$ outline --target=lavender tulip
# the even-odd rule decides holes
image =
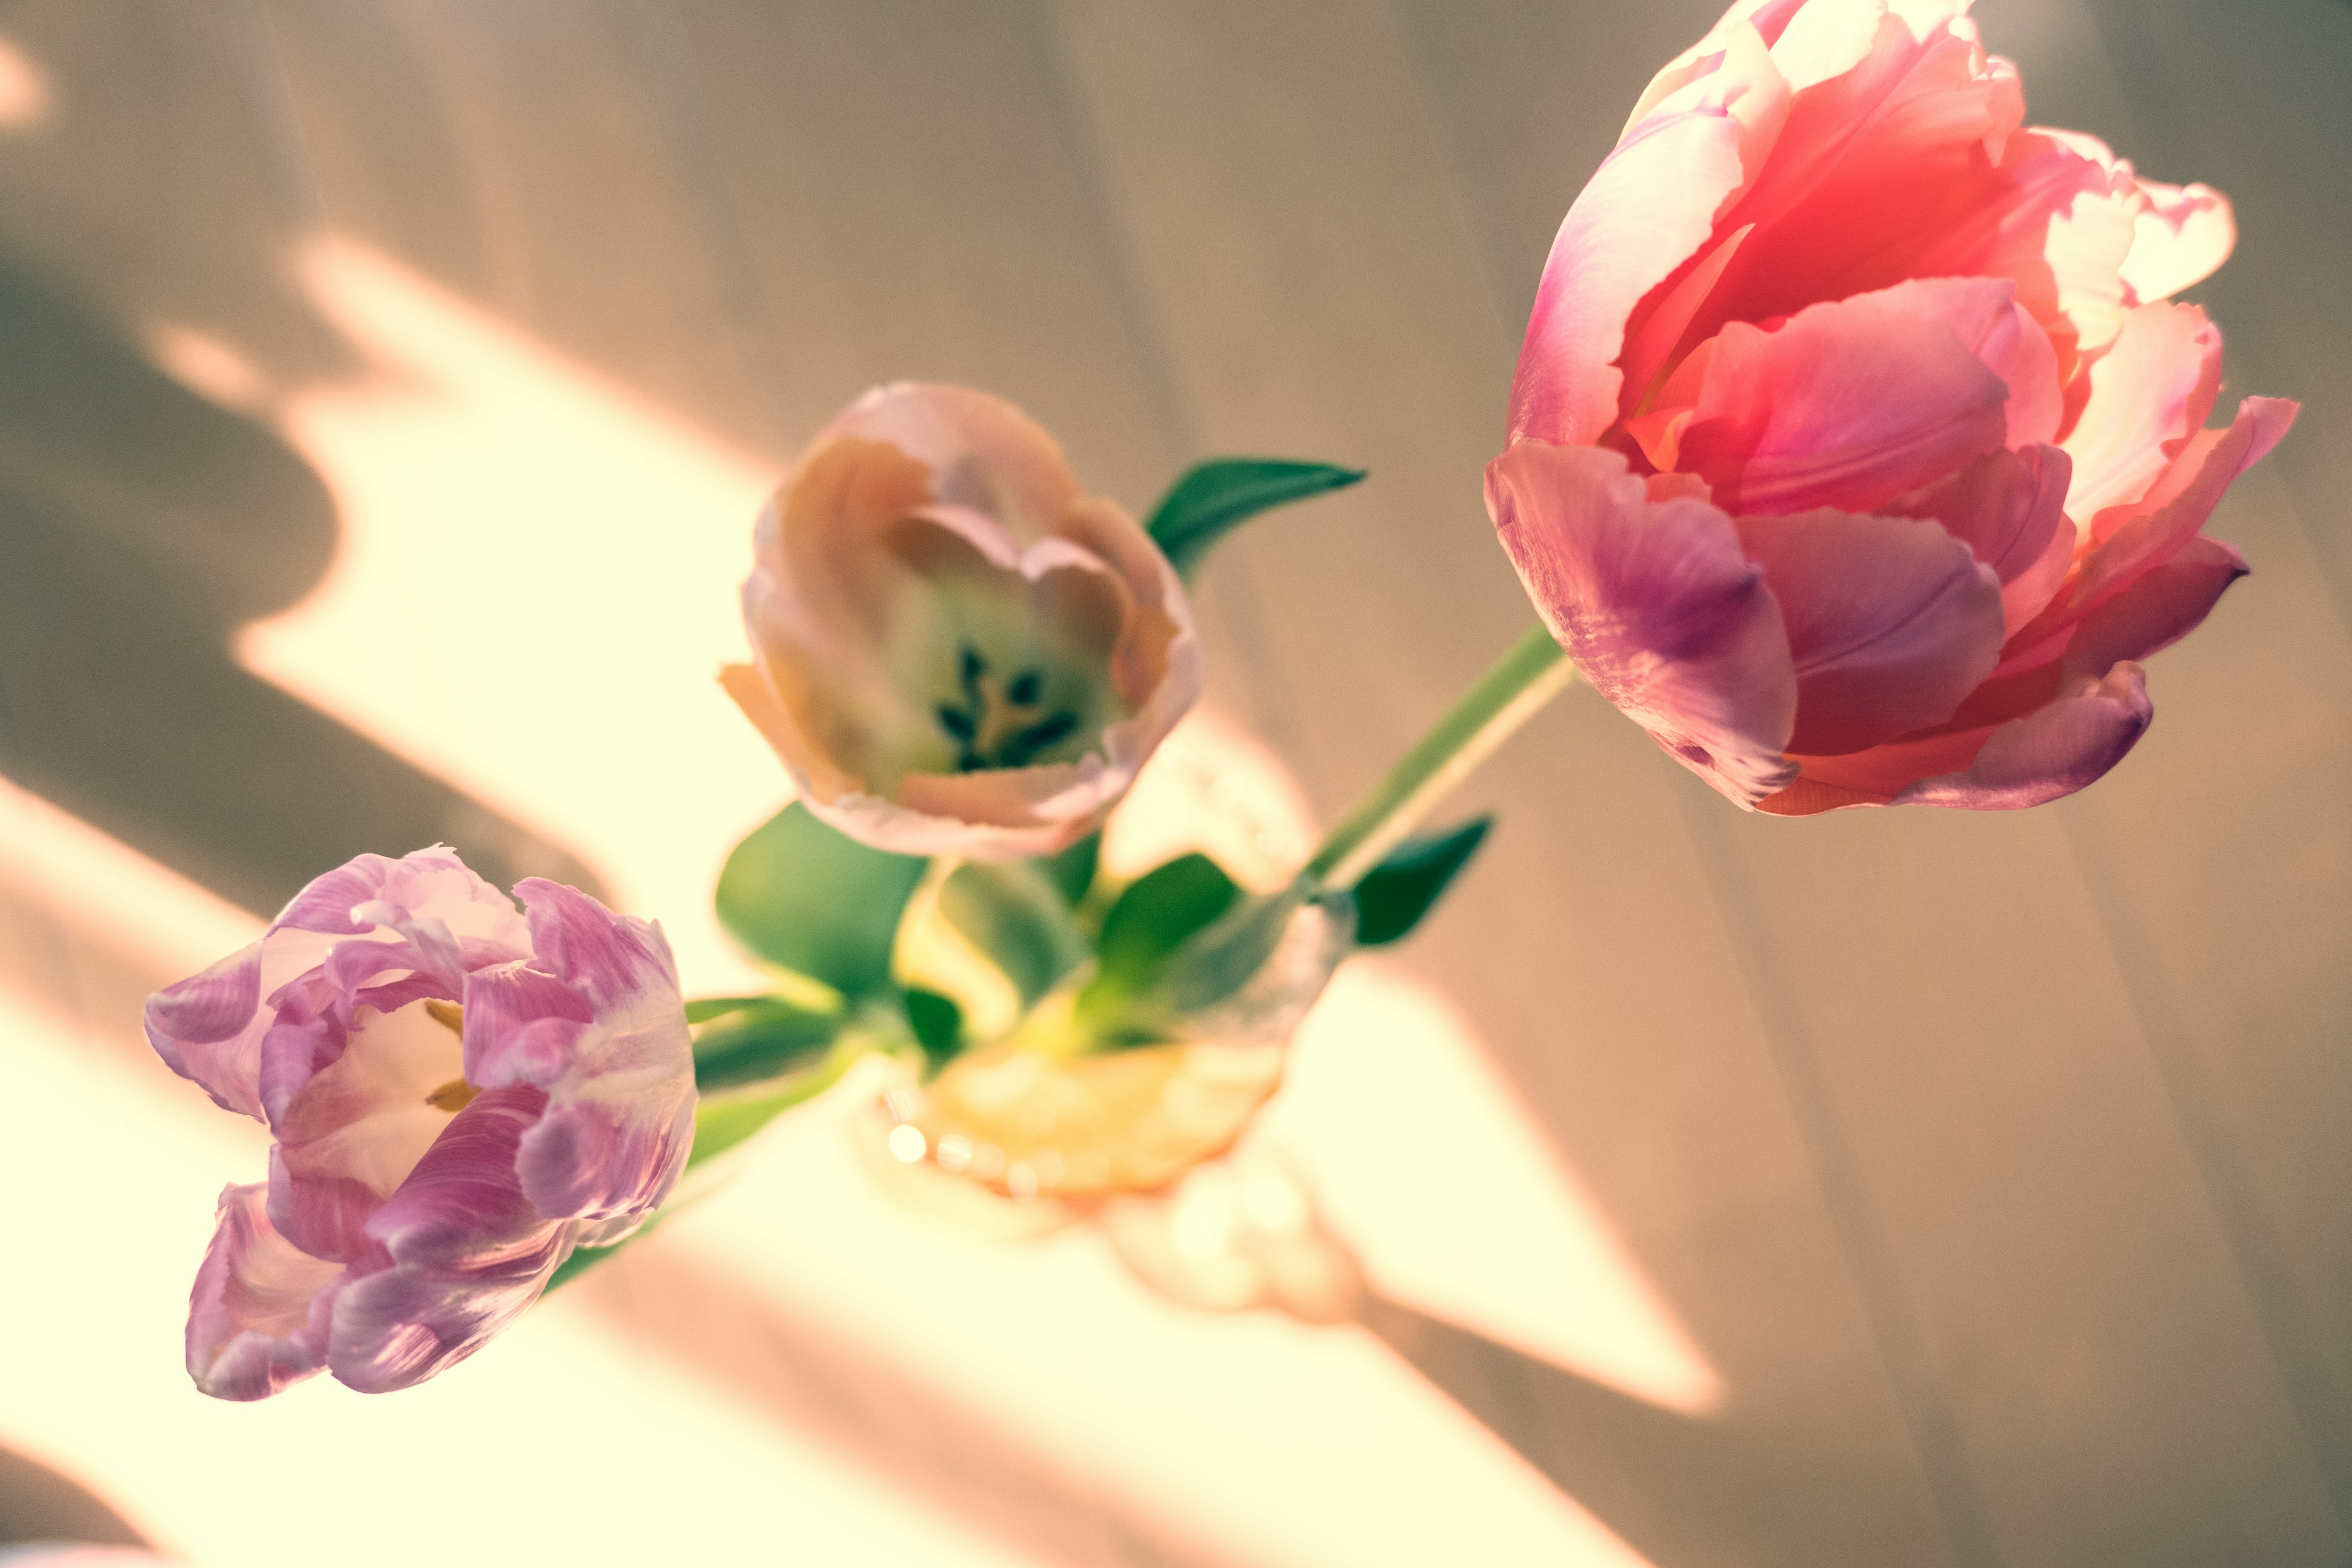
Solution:
[[[252,945],[148,1000],[146,1031],[162,1058],[227,1110],[265,1121],[276,1137],[268,1181],[223,1192],[216,1234],[197,1274],[187,1331],[187,1366],[204,1392],[236,1401],[265,1397],[323,1368],[362,1393],[410,1387],[472,1353],[536,1300],[552,1272],[577,1246],[608,1244],[635,1230],[677,1181],[692,1142],[696,1102],[690,1049],[673,960],[657,925],[613,913],[577,889],[535,879],[516,886],[525,914],[441,847],[394,860],[368,854],[310,883]]]

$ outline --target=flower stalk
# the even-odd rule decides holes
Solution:
[[[1396,763],[1356,807],[1328,834],[1307,868],[1306,879],[1316,891],[1349,889],[1414,831],[1428,813],[1575,679],[1575,668],[1549,631],[1539,625],[1530,628]]]

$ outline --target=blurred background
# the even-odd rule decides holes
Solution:
[[[2200,294],[2229,335],[2231,387],[2305,399],[2304,422],[2217,518],[2256,572],[2150,674],[2159,721],[2126,766],[2082,796],[2021,816],[1864,812],[1794,823],[1738,815],[1587,692],[1546,714],[1458,804],[1503,813],[1492,848],[1409,950],[1351,968],[1309,1025],[1266,1130],[1364,1259],[1378,1295],[1351,1324],[1189,1312],[1146,1292],[1087,1228],[1014,1246],[934,1231],[874,1191],[823,1101],[767,1142],[728,1193],[554,1300],[460,1373],[390,1400],[316,1381],[261,1407],[203,1400],[178,1364],[184,1300],[220,1184],[258,1179],[264,1142],[158,1066],[138,1035],[142,995],[239,945],[304,879],[355,853],[450,841],[490,878],[557,874],[669,927],[692,993],[742,980],[706,908],[726,847],[782,802],[781,772],[718,691],[755,507],[798,446],[859,389],[903,375],[975,382],[1018,400],[1060,435],[1087,480],[1140,510],[1192,458],[1252,452],[1365,465],[1372,483],[1257,524],[1211,564],[1202,594],[1213,703],[1275,746],[1328,818],[1529,620],[1479,504],[1523,320],[1551,233],[1652,72],[1712,22],[1716,0],[11,0],[0,5],[0,1539],[147,1540],[194,1564],[758,1562],[1304,1568],[1309,1564],[2315,1565],[2352,1560],[2352,380],[2350,6],[2325,0],[1982,0],[1987,43],[2021,66],[2033,120],[2098,132],[2156,178],[2211,182],[2237,200],[2239,254]]]

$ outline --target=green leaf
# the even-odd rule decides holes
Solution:
[[[873,849],[825,825],[795,802],[743,840],[731,854],[719,879],[716,897],[718,914],[730,933],[761,958],[822,981],[851,997],[888,986],[892,946],[901,914],[926,867],[924,859]]]
[[[694,1041],[697,1088],[706,1093],[774,1078],[804,1064],[830,1046],[841,1027],[841,1018],[808,1011],[772,998],[754,998],[702,1031]]]
[[[1241,523],[1262,511],[1353,484],[1366,477],[1365,471],[1321,464],[1264,458],[1228,458],[1202,461],[1183,474],[1158,504],[1147,529],[1181,574],[1189,578],[1211,545]]]
[[[1355,886],[1358,915],[1356,941],[1360,946],[1380,946],[1401,940],[1413,930],[1482,845],[1494,819],[1485,816],[1457,829],[1412,838],[1397,847]]]
[[[1192,852],[1162,864],[1128,887],[1107,913],[1097,945],[1099,970],[1078,1000],[1079,1014],[1094,1027],[1106,1027],[1152,985],[1188,941],[1223,918],[1239,896],[1239,887],[1207,856]]]
[[[957,868],[940,888],[940,914],[1011,980],[1025,1009],[1084,960],[1089,948],[1072,918],[1071,908],[1050,864],[970,862]]]
[[[960,1052],[962,1045],[962,1010],[952,998],[926,989],[908,987],[901,997],[909,1027],[932,1066],[940,1065]]]
[[[1066,903],[1074,907],[1082,902],[1094,883],[1098,866],[1101,835],[1099,831],[1087,837],[1045,862],[1047,872],[1060,890]]]
[[[698,1025],[756,1005],[772,999],[764,996],[736,996],[691,999],[683,1004],[688,1024]]]

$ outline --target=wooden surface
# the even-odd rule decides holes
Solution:
[[[777,1157],[765,1251],[665,1237],[546,1311],[727,1397],[946,1534],[840,1535],[849,1563],[965,1539],[996,1560],[1073,1564],[1585,1562],[2156,1568],[2352,1563],[2352,291],[2346,287],[2352,9],[2332,0],[1982,0],[1988,43],[2020,61],[2035,120],[2097,132],[2157,177],[2216,183],[2238,202],[2241,249],[2201,296],[2229,333],[2231,387],[2305,399],[2304,422],[2215,522],[2256,566],[2200,633],[2152,664],[2158,722],[2123,769],[2078,798],[2021,816],[1863,812],[1793,823],[1738,815],[1588,694],[1572,694],[1465,793],[1503,826],[1444,915],[1382,973],[1450,1010],[1473,1054],[1433,1073],[1484,1075],[1721,1392],[1680,1409],[1448,1308],[1437,1253],[1394,1243],[1340,1107],[1410,1099],[1328,1027],[1302,1054],[1291,1142],[1368,1257],[1394,1259],[1361,1326],[1194,1318],[1140,1295],[1080,1238],[993,1249],[901,1227],[808,1140]],[[549,812],[456,776],[421,742],[254,675],[232,637],[316,593],[364,500],[294,412],[379,372],[386,351],[337,316],[300,259],[320,234],[362,248],[500,338],[753,474],[772,469],[856,390],[905,375],[974,382],[1014,397],[1056,431],[1088,479],[1139,509],[1181,462],[1216,452],[1270,452],[1369,466],[1372,483],[1256,526],[1213,562],[1202,594],[1213,699],[1273,743],[1331,815],[1528,621],[1478,500],[1524,317],[1552,230],[1649,75],[1712,20],[1711,0],[1633,5],[1475,0],[160,0],[131,9],[15,0],[0,33],[50,84],[48,113],[0,137],[0,763],[16,784],[162,868],[260,912],[343,855],[448,837],[496,875],[559,867],[628,895],[642,822]],[[110,949],[106,921],[28,892],[0,904],[1,985],[127,1073],[143,1072],[132,1007],[164,960]],[[1451,1222],[1500,1256],[1570,1246],[1496,1225],[1472,1187]],[[158,1501],[139,1522],[207,1563],[236,1550]],[[0,1440],[54,1458],[72,1443],[0,1397]],[[1497,1302],[1502,1318],[1575,1327],[1575,1291]],[[91,1460],[78,1475],[100,1494],[149,1494]],[[1454,1156],[1399,1143],[1441,1192]],[[700,523],[645,514],[648,552]]]

